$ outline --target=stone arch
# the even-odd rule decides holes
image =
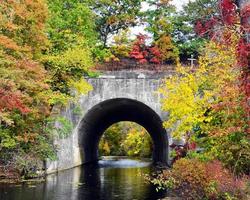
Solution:
[[[151,137],[153,142],[153,150],[152,154],[154,163],[158,163],[167,164],[168,160],[168,136],[166,131],[162,125],[162,121],[159,115],[153,110],[148,106],[143,103],[136,100],[124,98],[118,98],[114,99],[106,100],[96,105],[87,112],[85,116],[81,121],[79,125],[79,146],[81,150],[83,164],[84,163],[94,162],[98,160],[98,145],[102,135],[107,128],[113,124],[122,121],[129,121],[137,123],[142,126],[147,130]]]

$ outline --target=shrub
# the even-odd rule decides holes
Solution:
[[[230,171],[223,167],[222,163],[218,161],[203,162],[196,159],[187,159],[183,158],[175,162],[172,170],[164,171],[156,178],[150,181],[154,184],[157,185],[159,189],[171,189],[175,191],[181,197],[185,199],[195,199],[193,200],[202,199],[247,199],[246,184],[249,180],[249,179],[238,178],[234,177]]]
[[[207,181],[206,192],[206,196],[210,198],[210,199],[217,198],[226,199],[230,196],[236,198],[243,199],[244,195],[243,188],[244,190],[244,181],[241,179],[234,177],[230,171],[228,169],[224,168],[221,162],[214,160],[216,161],[212,161],[205,164]]]

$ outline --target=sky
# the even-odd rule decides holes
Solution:
[[[188,3],[190,1],[188,0],[172,0],[172,2],[171,3],[176,6],[177,10],[181,10],[181,9],[183,5]],[[147,4],[143,3],[142,4],[143,10],[146,10],[148,8]]]
[[[172,0],[172,4],[176,6],[178,10],[180,10],[182,6],[183,5],[189,2],[189,0]]]

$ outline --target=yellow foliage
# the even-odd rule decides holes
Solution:
[[[11,114],[12,116],[11,112],[0,112],[0,124],[3,123],[4,123],[9,126],[14,126],[14,121],[15,120],[11,119]]]
[[[111,126],[105,131],[104,135],[101,139],[99,145],[99,151],[101,155],[105,155],[107,156],[111,155],[116,156],[126,156],[145,157],[149,157],[151,156],[152,148],[153,145],[152,140],[150,136],[144,128],[137,124],[133,122],[128,122],[124,121],[126,122],[120,122]]]
[[[105,60],[104,58],[105,62],[110,62],[115,61],[113,62],[118,62],[121,60],[114,55],[110,55],[110,56],[105,58]]]
[[[91,86],[86,80],[82,78],[83,79],[78,80],[80,81],[75,81],[71,80],[69,85],[76,90],[77,94],[78,95],[82,95],[86,94],[90,91],[93,90],[92,84]]]
[[[57,71],[60,71],[60,73],[65,73],[65,74],[69,73],[74,70],[77,72],[80,71],[88,71],[93,64],[92,61],[91,54],[90,50],[85,47],[79,45],[75,47],[67,50],[63,53],[59,55],[52,55],[44,56],[42,60],[49,68],[49,69],[55,73],[57,73]]]
[[[103,145],[103,149],[102,147],[103,151],[107,154],[110,154],[110,149],[109,145],[107,141],[105,141]]]
[[[127,137],[126,138],[122,144],[122,145],[127,153],[128,156],[133,156],[146,157],[150,155],[152,150],[152,141],[149,134],[147,132],[144,128],[140,127],[131,127],[128,131]]]
[[[162,60],[167,61],[169,61],[170,60],[175,62],[176,63],[180,62],[179,61],[179,54],[178,50],[175,45],[174,45],[170,36],[166,35],[163,35],[156,41],[156,45],[159,49],[161,53]]]
[[[173,129],[173,136],[179,138],[186,134],[188,132],[192,131],[193,127],[199,123],[211,121],[212,117],[205,112],[215,103],[219,102],[221,100],[219,94],[226,83],[235,81],[239,71],[235,68],[236,62],[236,58],[234,45],[229,46],[219,45],[210,41],[207,45],[199,59],[199,66],[196,70],[178,65],[176,74],[166,80],[159,91],[163,96],[162,103],[162,107],[163,111],[169,112],[169,120],[164,122],[164,127]]]
[[[114,36],[113,41],[113,43],[111,47],[111,50],[114,55],[120,57],[128,57],[131,50],[131,42],[129,38],[129,34],[130,34],[129,30],[125,30],[123,31],[122,31],[118,34]]]

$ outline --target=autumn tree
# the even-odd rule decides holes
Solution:
[[[108,156],[112,155],[113,156],[125,156],[142,157],[140,158],[146,157],[150,157],[152,153],[152,149],[153,145],[152,140],[149,134],[148,133],[144,128],[137,124],[132,122],[120,122],[113,125],[106,130],[100,141],[99,146],[99,151],[101,155]]]
[[[83,74],[88,74],[90,68],[93,64],[93,50],[95,47],[97,40],[97,34],[95,30],[94,15],[86,3],[78,0],[68,1],[56,0],[56,1],[48,1],[49,15],[46,32],[48,33],[48,38],[50,42],[50,47],[45,52],[41,60],[51,77],[50,83],[53,91],[59,92],[62,98],[58,100],[71,98],[71,91],[72,87],[80,88],[79,83],[83,89],[80,92],[88,91],[90,87],[82,78]]]
[[[155,40],[155,45],[159,50],[161,55],[161,59],[166,62],[177,63],[179,62],[179,52],[178,48],[177,48],[172,40],[171,36],[163,35],[156,41]]]
[[[49,100],[53,93],[52,92],[49,85],[46,81],[48,77],[44,67],[39,63],[39,59],[48,42],[45,32],[45,24],[47,17],[47,7],[45,1],[41,0],[31,1],[17,1],[3,0],[0,5],[0,16],[1,20],[0,25],[0,97],[0,152],[1,162],[8,162],[10,158],[13,161],[16,157],[23,153],[31,153],[33,158],[36,157],[43,159],[53,156],[53,150],[49,135],[43,129],[46,117],[50,114],[50,109]],[[14,157],[7,154],[15,150],[20,153]]]
[[[220,14],[220,11],[218,5],[218,0],[198,0],[194,1],[190,1],[187,5],[184,5],[183,12],[180,13],[183,14],[186,19],[187,20],[193,24],[197,22],[198,20],[203,19],[210,19],[217,16],[217,18]]]
[[[150,157],[152,154],[153,143],[151,138],[149,134],[146,130],[146,129],[136,124],[131,123],[126,136],[125,140],[121,144],[124,149],[124,150],[128,156],[139,157],[141,158]]]
[[[192,139],[199,143],[204,149],[203,154],[189,154],[190,157],[197,157],[204,160],[217,159],[221,160],[234,174],[249,174],[250,159],[249,126],[249,89],[248,85],[249,71],[249,45],[243,36],[244,31],[248,30],[244,24],[239,29],[239,23],[240,15],[237,13],[238,9],[234,1],[228,0],[221,0],[218,5],[220,10],[220,16],[213,17],[204,22],[200,22],[196,28],[197,34],[206,37],[211,37],[211,40],[200,57],[198,69],[186,71],[188,69],[180,68],[181,75],[172,77],[171,79],[166,81],[166,88],[162,90],[163,94],[169,100],[164,100],[163,108],[170,111],[170,120],[164,123],[166,127],[174,127],[174,134],[181,135],[186,134],[193,135]],[[178,102],[178,106],[174,107],[172,106]]]
[[[117,33],[121,30],[127,29],[129,27],[136,26],[138,23],[139,16],[141,7],[141,0],[125,0],[117,1],[103,0],[93,1],[91,0],[89,3],[90,8],[94,11],[95,15],[95,18],[96,28],[99,34],[99,36],[102,42],[103,42],[103,46],[106,48],[109,37],[110,36]]]
[[[151,46],[146,44],[146,40],[148,37],[147,35],[139,34],[133,44],[130,54],[130,58],[132,58],[136,60],[139,64],[151,63],[156,64],[160,64],[162,60],[161,53],[157,47],[155,46]]]
[[[50,52],[59,53],[70,48],[78,43],[79,36],[84,38],[86,44],[91,46],[96,43],[97,38],[97,34],[95,30],[94,13],[90,9],[87,2],[83,2],[79,0],[68,1],[60,0],[55,0],[51,1],[48,1],[49,17],[47,23],[47,29],[48,37],[51,43]]]
[[[177,62],[178,60],[178,50],[175,45],[172,39],[171,33],[173,32],[172,16],[175,11],[175,7],[174,6],[170,4],[171,0],[162,0],[154,1],[148,0],[147,2],[152,9],[147,10],[144,14],[143,22],[144,21],[145,21],[148,27],[145,29],[153,35],[153,40],[154,46],[158,48],[160,52],[162,60],[162,61],[173,62]]]
[[[113,39],[112,43],[110,47],[111,51],[115,56],[120,57],[129,57],[129,53],[131,50],[132,42],[129,36],[132,33],[128,30],[124,30],[122,31],[121,31],[116,35],[113,38]]]
[[[234,71],[237,62],[234,47],[229,48],[224,46],[220,46],[212,42],[207,45],[199,61],[199,68],[194,72],[190,69],[178,66],[177,70],[177,74],[169,79],[166,79],[165,83],[160,90],[164,97],[162,109],[170,112],[170,119],[164,123],[166,128],[176,127],[173,130],[173,135],[177,137],[185,136],[186,133],[192,131],[193,127],[197,124],[211,121],[211,116],[207,115],[207,111],[212,105],[224,100],[220,98],[219,94],[224,86],[230,81],[235,82],[237,76],[240,71]],[[220,76],[220,80],[216,78]]]
[[[143,16],[143,20],[147,25],[147,26],[146,30],[150,32],[153,36],[154,40],[158,40],[162,35],[169,35],[173,30],[173,28],[171,20],[171,15],[175,12],[175,8],[174,6],[170,4],[171,0],[160,0],[154,1],[148,0],[147,2],[150,8],[151,8],[144,12]]]
[[[196,58],[200,51],[205,44],[209,37],[199,37],[196,31],[195,32],[195,27],[197,27],[197,22],[201,23],[205,23],[207,19],[211,19],[213,17],[217,17],[219,14],[218,4],[218,0],[196,0],[194,1],[190,1],[184,6],[182,11],[175,13],[172,19],[173,32],[171,34],[172,37],[179,50],[181,60],[185,61],[189,57],[193,54]]]
[[[27,0],[17,1],[3,0],[0,5],[0,114],[0,164],[9,165],[14,168],[18,168],[21,172],[27,174],[30,169],[34,169],[40,166],[42,160],[51,159],[55,159],[55,149],[53,145],[53,137],[55,133],[52,133],[50,125],[54,123],[51,117],[51,112],[54,105],[62,104],[66,104],[72,97],[71,89],[74,88],[79,93],[84,93],[91,88],[82,78],[83,72],[87,71],[92,62],[91,52],[88,49],[89,42],[83,39],[86,35],[78,33],[72,26],[66,27],[73,30],[60,30],[65,24],[61,21],[62,25],[57,23],[60,17],[52,16],[48,11],[46,1],[40,0],[31,1]],[[53,24],[50,18],[50,27],[47,26],[47,21],[50,16],[55,19]],[[61,41],[67,38],[67,46]],[[65,37],[65,32],[68,33],[69,38]],[[52,12],[56,13],[60,16],[59,12]]]
[[[170,112],[169,120],[164,123],[165,128],[173,128],[173,136],[181,138],[191,134],[191,140],[196,142],[205,150],[204,154],[196,155],[203,159],[219,159],[229,168],[235,173],[248,173],[250,156],[249,152],[250,146],[247,138],[248,118],[244,110],[244,105],[242,101],[245,97],[238,84],[238,78],[240,74],[240,70],[237,66],[237,62],[235,48],[237,41],[235,39],[232,46],[223,45],[210,42],[204,50],[199,62],[199,68],[194,71],[183,67],[177,68],[178,74],[168,79],[160,90],[164,97],[162,103],[163,110]]]

